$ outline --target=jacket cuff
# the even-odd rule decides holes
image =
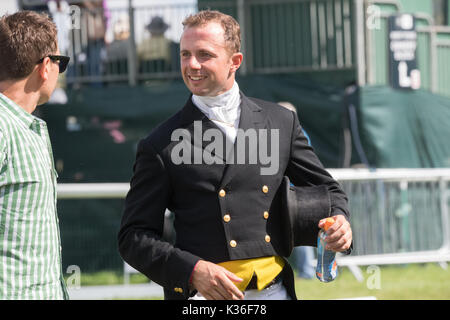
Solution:
[[[194,268],[193,268],[189,278],[189,285],[193,284],[192,283],[192,280],[193,274],[197,265],[200,260],[198,260],[195,265]]]
[[[171,281],[169,281],[169,286],[165,288],[173,293],[182,295],[186,300],[189,296],[190,292],[190,282],[192,275],[193,270],[200,259],[201,258],[188,252],[176,248],[177,252],[171,256],[169,266],[170,266],[167,271],[167,275],[168,279],[174,279]]]

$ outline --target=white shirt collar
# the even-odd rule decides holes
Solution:
[[[212,96],[201,96],[193,95],[192,98],[193,103],[212,121],[218,121],[226,123],[230,125],[232,124],[235,125],[236,119],[238,122],[238,118],[240,114],[240,101],[241,103],[239,87],[236,81],[235,81],[231,89],[220,95],[211,97]]]

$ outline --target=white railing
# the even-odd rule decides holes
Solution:
[[[450,168],[434,168],[432,169],[327,169],[330,174],[338,181],[353,181],[376,180],[394,180],[398,181],[402,180],[411,181],[436,181],[442,179],[446,181],[450,181]],[[112,198],[124,198],[129,189],[129,182],[124,183],[70,183],[58,184],[58,199]]]
[[[449,212],[450,168],[439,168],[437,169],[378,169],[373,171],[365,169],[347,169],[329,170],[333,177],[342,183],[346,183],[354,181],[379,181],[397,183],[402,191],[408,191],[408,185],[413,186],[418,183],[433,185],[435,186],[432,192],[439,202],[440,212],[440,229],[435,229],[436,233],[423,235],[429,238],[442,238],[442,244],[433,250],[414,250],[407,252],[396,252],[375,254],[353,255],[348,256],[338,255],[338,264],[342,266],[348,266],[357,278],[359,278],[355,266],[370,265],[397,264],[420,263],[436,262],[441,263],[450,261],[450,221]],[[366,214],[362,212],[352,212],[353,217]],[[423,215],[430,214],[425,209]],[[384,226],[373,226],[380,229]],[[354,233],[360,231],[353,228]]]
[[[443,179],[450,180],[450,168],[442,168],[420,169],[400,168],[390,169],[328,169],[328,171],[337,181],[352,181],[375,180],[394,180],[398,181],[402,180],[411,181],[427,181]]]
[[[57,191],[58,195],[58,199],[90,199],[119,198],[125,198],[126,195],[129,189],[129,183],[67,183],[65,184],[58,184]]]
[[[355,247],[354,253],[349,256],[338,255],[338,265],[349,267],[357,278],[356,267],[366,265],[442,262],[450,261],[450,222],[449,212],[450,168],[439,168],[437,169],[329,169],[330,174],[339,181],[349,196],[349,200]],[[58,199],[124,198],[129,189],[129,183],[90,183],[86,184],[58,184]],[[124,271],[127,278],[135,270],[125,264]],[[428,196],[431,200],[416,199]]]

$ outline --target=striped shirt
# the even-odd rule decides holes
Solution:
[[[62,272],[59,224],[56,208],[56,181],[57,175],[54,168],[52,151],[46,123],[27,112],[5,96],[0,93],[0,299],[67,299],[68,295]]]

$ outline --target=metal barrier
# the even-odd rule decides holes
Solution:
[[[338,265],[350,267],[377,264],[394,264],[450,261],[450,220],[449,211],[450,169],[378,169],[373,171],[365,169],[329,169],[330,174],[341,183],[349,198],[354,245],[353,255],[347,256],[338,255]],[[96,184],[58,184],[58,199],[117,198],[124,198],[129,188],[129,183],[100,183]],[[124,271],[126,282],[130,273],[136,271],[124,263]]]
[[[338,256],[340,266],[352,266],[378,264],[395,264],[450,261],[450,234],[449,209],[450,169],[382,169],[372,172],[365,170],[342,170],[332,171],[334,177],[341,182],[342,186],[349,196],[350,209],[352,213],[352,226],[355,249],[351,256]]]
[[[212,1],[204,0],[152,5],[136,5],[144,2],[109,0],[107,10],[100,7],[93,9],[84,8],[80,1],[69,1],[73,6],[66,19],[76,19],[75,27],[66,30],[69,38],[67,52],[72,57],[65,78],[69,85],[84,83],[97,83],[121,81],[134,85],[139,81],[180,78],[179,41],[182,31],[181,21],[188,15],[208,7],[217,8],[236,17],[241,26],[242,48],[245,58],[238,72],[243,75],[249,73],[263,74],[341,70],[356,70],[359,84],[388,84],[387,16],[403,11],[399,0],[256,0]],[[422,88],[441,94],[450,96],[449,76],[450,72],[450,27],[436,26],[432,17],[422,13],[414,13],[420,23],[417,28],[418,38],[418,67],[421,72]],[[154,17],[161,17],[169,26],[164,36],[166,40],[158,39],[158,45],[152,44],[150,33],[145,29]],[[42,3],[42,0],[26,0],[25,3]]]
[[[237,16],[242,28],[243,40],[245,47],[246,72],[259,73],[278,73],[312,71],[345,70],[354,68],[354,58],[352,46],[354,30],[352,20],[353,2],[348,0],[247,0],[237,2]]]
[[[149,79],[172,78],[180,77],[179,56],[179,40],[182,30],[181,22],[184,17],[196,11],[196,6],[192,3],[184,3],[168,5],[138,6],[123,7],[124,1],[110,1],[108,11],[102,8],[88,9],[83,7],[79,8],[80,21],[79,28],[70,29],[70,41],[69,54],[72,58],[68,68],[66,80],[68,84],[111,82],[122,81],[134,85],[139,81]],[[148,27],[154,17],[162,18],[151,31],[159,35],[152,35]]]
[[[349,70],[354,68],[353,39],[355,32],[352,20],[353,0],[273,0],[197,1],[183,2],[166,4],[140,5],[142,2],[112,0],[107,2],[108,8],[99,7],[87,8],[75,1],[71,8],[71,15],[67,14],[67,19],[74,19],[74,14],[77,22],[67,31],[68,39],[67,53],[71,58],[66,75],[67,84],[115,82],[120,81],[134,85],[140,81],[159,79],[180,78],[179,41],[182,31],[181,21],[187,16],[201,9],[212,7],[235,16],[241,25],[242,48],[245,58],[239,72],[240,74],[255,73],[287,73],[307,71]],[[167,29],[163,36],[152,35],[147,28],[154,17],[161,17],[168,26],[159,25],[163,29]],[[62,24],[59,29],[65,28]]]

